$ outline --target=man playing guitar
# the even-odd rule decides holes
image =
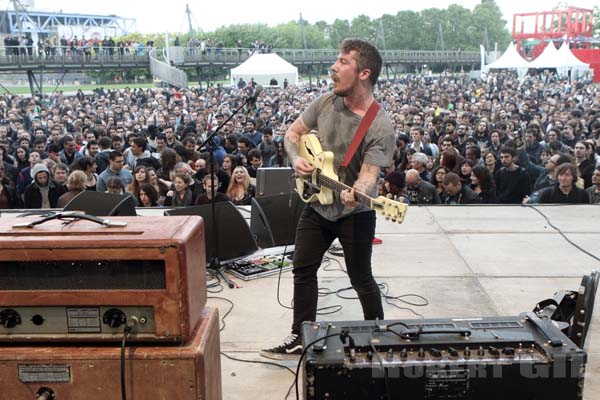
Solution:
[[[302,321],[316,321],[318,293],[317,272],[325,253],[334,239],[338,238],[343,248],[346,266],[351,283],[358,294],[365,319],[384,319],[380,292],[371,272],[371,257],[376,218],[374,211],[356,201],[355,191],[376,196],[380,169],[391,165],[396,142],[391,121],[383,109],[379,108],[363,139],[347,167],[339,168],[363,118],[375,100],[372,92],[382,68],[382,59],[377,49],[366,41],[355,39],[345,39],[341,45],[340,53],[331,69],[333,91],[317,98],[289,128],[285,136],[285,148],[296,173],[302,175],[311,175],[314,167],[299,155],[299,145],[302,136],[315,129],[323,149],[334,153],[334,166],[340,181],[353,188],[334,195],[334,202],[329,205],[313,203],[306,207],[298,223],[293,264],[294,284],[294,313],[291,333],[281,345],[261,351],[261,355],[269,358],[282,359],[300,355],[302,351],[301,326]]]

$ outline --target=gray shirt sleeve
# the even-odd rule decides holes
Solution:
[[[392,125],[384,111],[380,110],[378,114],[378,123],[376,127],[379,131],[377,135],[374,135],[374,138],[368,142],[366,148],[363,160],[365,163],[383,168],[386,168],[392,165],[395,147],[395,137]]]

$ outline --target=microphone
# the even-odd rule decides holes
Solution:
[[[252,96],[248,97],[247,102],[251,105],[255,105],[258,98],[261,93],[262,93],[263,89],[262,85],[257,85],[254,91]]]

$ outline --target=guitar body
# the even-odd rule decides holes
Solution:
[[[315,168],[313,172],[310,176],[306,176],[296,175],[296,188],[298,193],[303,201],[308,203],[313,202],[318,202],[323,205],[329,205],[333,203],[334,199],[334,193],[339,193],[344,190],[352,190],[352,188],[338,181],[338,177],[334,168],[334,155],[332,152],[324,151],[317,136],[312,133],[301,136],[299,146],[299,156],[307,160],[310,165]],[[400,224],[403,220],[407,210],[407,205],[403,203],[389,199],[383,196],[374,198],[364,193],[356,191],[354,193],[357,201],[363,204],[389,219]]]
[[[318,201],[321,205],[328,205],[333,203],[333,190],[326,187],[322,187],[318,181],[319,173],[335,180],[339,179],[334,170],[334,153],[323,151],[319,140],[317,136],[313,134],[301,135],[299,146],[299,155],[310,163],[315,169],[311,176],[296,178],[296,188],[299,195],[304,202],[309,203]]]

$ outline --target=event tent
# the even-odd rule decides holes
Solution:
[[[586,63],[578,59],[571,51],[567,42],[564,42],[558,51],[560,58],[561,63],[558,67],[568,68],[572,68],[585,69],[589,68],[589,64]]]
[[[502,56],[492,63],[485,66],[485,70],[496,69],[523,69],[527,70],[529,67],[529,62],[521,57],[521,56],[516,49],[515,45],[511,42],[507,49],[502,55]]]
[[[556,68],[561,65],[560,54],[559,56],[558,51],[552,41],[550,41],[539,56],[530,63],[529,67],[535,69]]]
[[[252,77],[256,83],[264,86],[268,86],[273,78],[277,81],[279,86],[283,86],[284,79],[286,79],[290,85],[294,85],[298,83],[298,68],[288,62],[276,54],[272,53],[266,54],[262,54],[256,53],[240,65],[231,70],[231,84],[235,85],[242,77],[245,82],[249,82]]]

